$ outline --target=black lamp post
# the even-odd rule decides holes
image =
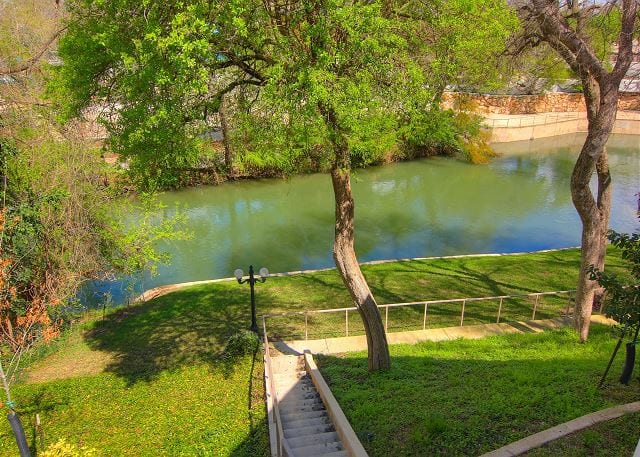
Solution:
[[[264,283],[269,275],[269,272],[267,268],[263,267],[259,270],[259,278],[254,277],[254,270],[252,265],[249,266],[249,277],[243,280],[244,273],[242,269],[237,269],[234,271],[234,275],[239,284],[249,283],[250,287],[251,301],[251,325],[250,330],[258,334],[258,328],[256,320],[255,294],[254,290],[254,286],[257,281]]]

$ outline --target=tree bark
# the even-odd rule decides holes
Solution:
[[[529,0],[518,5],[518,12],[525,25],[525,34],[546,42],[565,60],[568,65],[580,78],[583,84],[588,122],[588,134],[575,165],[571,180],[572,200],[582,222],[582,238],[581,259],[574,314],[574,323],[583,343],[588,337],[590,321],[597,284],[588,278],[587,269],[592,264],[602,271],[604,267],[611,202],[611,178],[608,167],[608,159],[605,146],[613,127],[617,112],[619,85],[626,74],[633,59],[633,45],[639,4],[637,0],[621,0],[621,27],[617,40],[618,53],[614,68],[609,72],[583,36],[584,21],[592,7],[585,10],[581,2],[571,1],[563,7],[561,3],[544,0]],[[592,195],[590,181],[595,170],[597,174],[597,196]]]
[[[354,302],[355,302],[364,325],[368,350],[368,370],[373,371],[390,368],[390,358],[384,326],[377,305],[358,263],[354,248],[354,202],[351,189],[349,170],[333,168],[331,174],[336,204],[335,211],[336,218],[335,227],[335,237],[333,254],[336,265],[345,285],[348,289]]]
[[[587,341],[594,300],[598,286],[596,282],[589,279],[587,270],[590,265],[594,265],[600,270],[604,269],[611,204],[611,178],[608,166],[608,154],[605,146],[614,123],[617,110],[617,93],[614,104],[604,100],[597,111],[597,115],[590,119],[587,137],[574,167],[571,180],[571,192],[573,202],[582,222],[581,257],[574,314],[574,324],[582,342]],[[590,180],[595,170],[597,174],[597,196],[593,195],[590,188]]]
[[[221,98],[219,110],[218,112],[220,119],[221,128],[223,136],[224,156],[224,160],[225,166],[230,174],[233,174],[233,151],[229,136],[230,134],[228,122],[228,105],[227,96],[223,95]]]
[[[349,291],[362,319],[367,340],[368,354],[368,366],[370,371],[390,369],[390,357],[385,330],[375,299],[361,270],[354,249],[355,234],[354,227],[354,211],[355,207],[350,180],[350,164],[348,147],[346,139],[340,129],[335,111],[331,108],[320,106],[320,110],[328,128],[334,152],[334,159],[331,172],[335,201],[335,235],[333,253],[335,263],[345,285]]]

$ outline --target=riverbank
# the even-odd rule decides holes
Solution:
[[[134,448],[139,456],[209,454],[222,456],[247,457],[268,455],[261,375],[261,361],[248,356],[229,362],[222,354],[228,337],[249,326],[249,289],[233,280],[186,288],[146,302],[109,311],[103,320],[99,312],[67,332],[50,353],[27,367],[24,382],[12,388],[24,424],[33,423],[36,413],[41,417],[42,435],[33,427],[26,427],[29,442],[41,450],[63,437],[69,442],[97,449],[100,455],[126,455]],[[433,259],[365,265],[363,270],[379,303],[467,296],[498,295],[573,288],[579,267],[579,250],[573,249],[533,254]],[[314,273],[270,278],[256,287],[258,314],[350,305],[350,299],[335,269]],[[15,456],[15,443],[6,422],[0,424],[0,456]],[[612,250],[607,259],[607,269],[620,272],[624,264]],[[270,332],[279,328],[270,324]]]

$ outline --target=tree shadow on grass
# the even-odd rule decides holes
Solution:
[[[247,329],[250,324],[250,309],[245,291],[231,288],[227,285],[215,285],[180,290],[144,303],[121,309],[109,315],[85,334],[85,339],[93,349],[109,352],[114,360],[107,365],[105,371],[114,373],[132,383],[152,380],[162,372],[200,363],[205,363],[216,369],[222,369],[227,373],[233,369],[234,360],[222,358],[225,342],[230,336],[242,329]]]
[[[526,436],[611,405],[636,400],[640,384],[636,378],[632,386],[621,386],[612,378],[607,388],[599,390],[596,385],[615,342],[606,336],[607,329],[594,331],[593,349],[579,344],[570,333],[563,333],[488,339],[481,342],[459,341],[416,345],[414,350],[403,349],[392,355],[392,369],[386,372],[368,374],[366,354],[343,357],[326,356],[318,357],[319,366],[357,434],[371,456],[462,455],[479,455]],[[614,369],[620,373],[622,359],[617,359]],[[500,348],[498,344],[511,348],[511,353]],[[372,437],[370,442],[361,437]]]

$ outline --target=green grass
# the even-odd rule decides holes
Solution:
[[[472,297],[511,295],[575,289],[579,264],[579,250],[573,249],[546,253],[492,257],[472,257],[387,263],[363,266],[363,271],[379,304]],[[265,283],[257,286],[258,313],[297,311],[313,309],[340,308],[353,306],[349,296],[335,270],[312,274],[270,279]],[[309,339],[331,336],[345,336],[345,313],[309,315],[308,319]],[[422,329],[424,305],[402,308],[389,308],[388,327],[389,332]],[[428,311],[427,328],[459,326],[461,303],[431,305]],[[304,338],[304,316],[270,317],[267,322],[270,335],[291,338]],[[496,322],[499,300],[467,303],[465,311],[465,325]],[[531,320],[534,301],[528,297],[504,301],[500,320]],[[536,315],[538,319],[558,316],[567,306],[567,296],[541,297]],[[349,335],[363,334],[362,322],[355,311],[349,314]],[[610,249],[606,267],[612,271],[621,271],[621,259]],[[226,290],[227,284],[211,286]],[[240,295],[248,296],[248,291],[241,291]]]
[[[145,303],[110,312],[103,321],[98,314],[70,331],[51,348],[40,353],[26,370],[26,380],[13,389],[30,443],[36,452],[63,437],[69,442],[95,448],[99,455],[126,455],[153,456],[169,455],[268,456],[268,441],[265,420],[261,358],[246,357],[231,363],[220,357],[227,337],[249,325],[249,289],[234,282],[224,282],[184,289]],[[365,266],[364,271],[375,295],[380,303],[522,293],[573,288],[579,262],[578,250],[530,255],[470,258],[392,263]],[[274,277],[257,286],[258,314],[351,306],[350,298],[335,270],[288,277]],[[390,331],[422,323],[422,308],[396,315],[390,312]],[[268,319],[270,334],[302,334],[300,320]],[[15,445],[6,421],[0,421],[0,456],[15,456]],[[344,323],[342,314],[338,321],[315,322],[309,337],[332,330],[340,334]],[[454,325],[460,310],[444,309],[439,320],[435,309],[430,311],[430,325],[447,325],[446,316],[450,316]],[[495,312],[495,303],[488,307],[466,310],[467,322],[474,323]],[[531,302],[503,309],[503,316],[519,317],[519,308],[528,316]],[[424,426],[437,431],[447,423],[434,415]],[[444,371],[439,376],[453,378],[454,385],[465,375],[454,370],[451,375]],[[33,426],[36,413],[41,416],[43,434],[37,433]],[[607,260],[610,269],[620,269],[620,260],[614,255]],[[350,324],[352,334],[360,324],[358,314],[352,313]],[[543,304],[539,317],[559,310]],[[450,397],[444,389],[439,395],[454,403],[461,393]],[[402,367],[403,357],[398,357],[393,367]],[[404,397],[393,397],[398,404],[404,404]],[[450,361],[454,368],[466,362]],[[512,363],[504,360],[499,365],[505,367]],[[364,383],[368,378],[366,373],[360,373]]]
[[[636,401],[640,392],[640,385],[636,378],[629,387],[617,384],[612,373],[609,385],[601,391],[596,387],[615,344],[608,327],[593,325],[589,343],[580,345],[574,332],[569,329],[541,334],[523,334],[492,337],[480,340],[461,340],[437,343],[427,342],[414,345],[391,346],[392,368],[386,372],[368,375],[366,353],[347,354],[342,357],[319,356],[319,365],[333,392],[371,457],[442,455],[452,456],[478,455],[558,424],[611,405]],[[613,368],[613,373],[620,375],[622,360],[620,356]],[[629,434],[638,433],[632,422],[625,430]]]
[[[109,314],[105,320],[90,323],[67,334],[58,351],[34,363],[27,372],[30,383],[18,384],[13,390],[31,447],[34,451],[42,450],[64,436],[68,442],[96,449],[97,455],[176,456],[268,456],[268,436],[265,418],[261,353],[228,361],[221,356],[226,337],[244,326],[244,309],[231,307],[215,293],[203,288],[193,288]],[[0,456],[15,456],[16,448],[7,421],[1,421]],[[38,434],[34,427],[35,413],[41,416],[43,435]]]
[[[640,438],[640,413],[628,415],[588,428],[552,442],[547,445],[533,450],[525,455],[532,457],[553,457],[561,455],[567,457],[587,457],[632,456]]]

